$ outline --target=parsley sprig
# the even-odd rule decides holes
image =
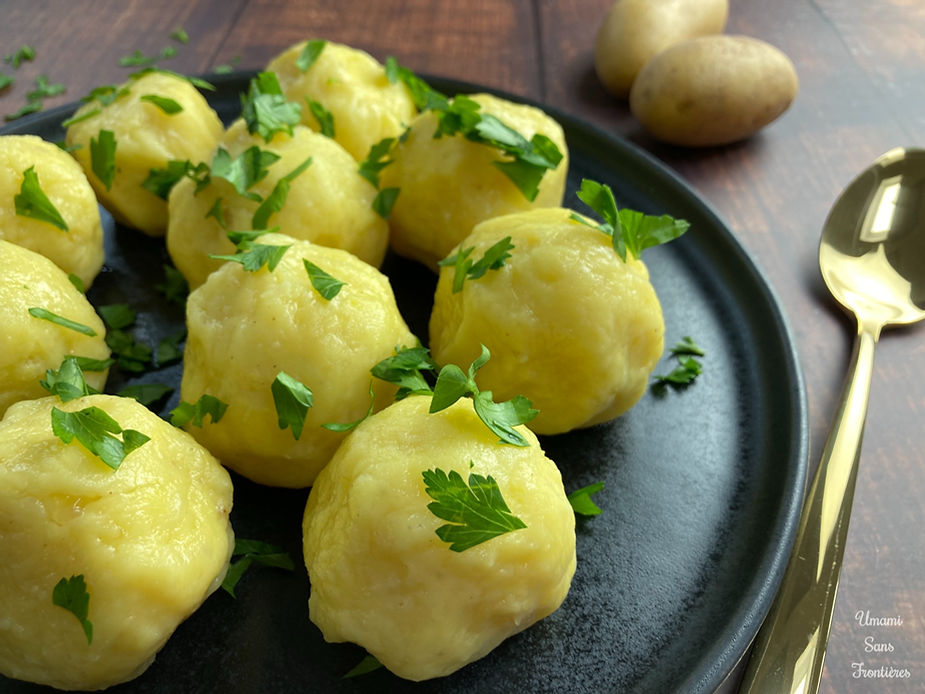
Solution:
[[[269,143],[277,132],[282,132],[292,136],[294,126],[301,121],[301,105],[287,100],[279,84],[276,74],[272,72],[261,72],[250,81],[248,92],[241,95],[241,115],[247,125],[248,133],[257,134]]]
[[[525,523],[510,511],[495,480],[491,477],[469,472],[468,483],[454,469],[447,473],[439,468],[422,471],[426,494],[434,500],[427,507],[434,515],[449,522],[437,528],[435,532],[441,540],[450,544],[450,551],[461,552],[506,533],[527,527]]]
[[[274,270],[291,245],[281,245],[263,244],[256,242],[262,235],[278,231],[278,227],[269,230],[233,231],[226,232],[229,238],[236,246],[236,254],[209,254],[209,258],[239,263],[245,271],[255,272],[266,266],[270,273]]]
[[[118,469],[127,455],[149,441],[151,437],[132,429],[123,429],[116,420],[99,407],[91,406],[75,412],[69,412],[53,407],[51,414],[52,429],[54,434],[66,444],[70,444],[76,437],[79,443],[113,469]],[[116,434],[122,434],[122,439],[117,438]]]
[[[204,394],[194,403],[182,401],[170,412],[170,421],[173,426],[182,427],[190,423],[195,426],[202,427],[207,415],[213,424],[219,422],[228,408],[228,404],[216,397],[208,394]]]
[[[705,356],[705,351],[687,335],[671,349],[671,355],[677,359],[678,364],[672,371],[667,374],[655,376],[655,386],[662,387],[669,385],[675,387],[683,387],[691,384],[702,372],[702,365],[698,358]]]
[[[236,599],[235,588],[246,571],[254,564],[262,566],[278,568],[290,571],[294,570],[294,563],[290,555],[281,548],[266,542],[241,538],[236,538],[232,557],[240,557],[230,565],[221,586],[228,593]]]
[[[92,644],[93,632],[93,625],[89,618],[89,604],[90,596],[83,574],[73,575],[69,578],[61,578],[52,591],[52,603],[69,611],[77,618],[86,636],[88,645]]]
[[[583,179],[578,194],[579,198],[603,218],[603,223],[592,223],[582,216],[573,213],[570,218],[578,222],[598,229],[611,237],[614,250],[622,260],[626,262],[628,254],[639,260],[644,249],[666,243],[679,237],[687,231],[690,225],[686,220],[674,218],[668,215],[655,216],[628,209],[618,209],[610,186],[588,179]]]
[[[64,231],[69,231],[68,225],[57,209],[44,192],[40,184],[34,165],[23,171],[23,180],[19,193],[14,196],[15,211],[17,215],[31,218],[51,224]]]
[[[371,370],[372,375],[381,380],[394,384],[399,387],[394,399],[400,400],[412,394],[422,394],[431,395],[433,391],[431,385],[425,377],[423,372],[434,373],[438,370],[427,348],[418,345],[414,347],[395,347],[395,354],[377,363]]]
[[[485,275],[488,270],[497,270],[504,266],[505,262],[512,255],[508,252],[514,248],[509,235],[488,248],[478,261],[474,261],[470,258],[475,246],[459,250],[454,254],[440,261],[438,265],[442,267],[454,267],[453,294],[462,291],[466,279],[476,280]]]

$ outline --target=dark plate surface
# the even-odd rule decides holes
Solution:
[[[761,624],[786,564],[802,497],[807,453],[807,407],[794,344],[772,289],[726,226],[690,188],[645,153],[565,114],[546,109],[565,127],[571,158],[566,206],[582,207],[574,194],[583,176],[610,184],[620,205],[688,219],[692,230],[676,242],[646,251],[645,258],[665,313],[667,347],[688,335],[706,349],[703,374],[687,390],[650,391],[620,420],[584,431],[541,439],[545,451],[561,467],[567,492],[600,480],[607,485],[595,498],[604,514],[578,522],[578,567],[570,593],[560,610],[448,678],[420,683],[405,682],[383,670],[355,679],[342,678],[365,654],[358,646],[326,643],[308,618],[309,583],[301,561],[301,518],[307,492],[262,488],[235,475],[235,534],[285,546],[298,564],[295,572],[254,568],[239,583],[236,600],[220,590],[177,630],[148,671],[135,681],[112,689],[119,692],[455,692],[712,692],[735,665]],[[169,262],[163,243],[109,222],[106,267],[89,294],[95,305],[128,301],[139,313],[135,334],[152,345],[183,328],[183,309],[169,305],[154,287],[163,281],[162,263]],[[424,340],[435,280],[428,270],[391,256],[384,265],[409,326]],[[235,115],[250,73],[210,78],[219,88],[207,97],[226,122]],[[55,142],[64,138],[59,123],[73,111],[72,106],[37,114],[3,129],[2,133],[35,133]],[[106,389],[115,393],[126,382],[151,381],[179,384],[180,365],[129,380],[115,372]],[[431,84],[446,93],[474,91],[473,85],[432,78]],[[45,689],[0,677],[0,690],[11,693]],[[655,373],[670,371],[673,360],[666,354]],[[163,414],[175,405],[176,394],[160,410]]]

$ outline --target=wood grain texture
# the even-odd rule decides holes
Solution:
[[[149,56],[172,44],[179,53],[163,65],[181,72],[204,73],[233,60],[241,68],[262,68],[276,53],[304,38],[321,37],[363,48],[381,60],[391,54],[416,71],[476,82],[548,103],[635,143],[674,169],[718,211],[763,270],[782,302],[800,353],[810,406],[811,466],[818,460],[842,385],[855,327],[827,295],[818,273],[816,257],[820,229],[838,192],[875,157],[896,145],[925,147],[925,4],[919,0],[852,2],[835,0],[733,0],[727,31],[762,38],[791,56],[800,78],[800,93],[790,110],[758,135],[742,143],[699,151],[665,146],[648,137],[623,103],[606,94],[593,72],[594,36],[611,0],[405,0],[297,2],[293,0],[83,0],[4,0],[0,5],[0,53],[9,54],[25,42],[36,47],[37,58],[15,70],[4,64],[1,71],[16,77],[18,83],[0,96],[0,112],[18,109],[39,73],[67,85],[67,93],[46,101],[46,107],[78,99],[96,85],[122,82],[130,71],[117,63],[136,49]],[[925,427],[925,328],[886,331],[879,344],[858,485],[822,690],[824,694],[908,693],[925,691]],[[857,662],[869,668],[893,665],[911,670],[910,679],[855,678]],[[889,628],[864,626],[857,614],[902,617],[903,625]],[[191,37],[188,46],[171,41],[168,34],[182,25]],[[867,639],[893,645],[893,652],[865,652]],[[735,674],[722,691],[735,691]]]

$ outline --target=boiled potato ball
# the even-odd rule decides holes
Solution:
[[[190,425],[190,432],[227,466],[258,483],[289,487],[308,487],[339,445],[345,434],[323,428],[321,424],[353,422],[363,417],[369,408],[371,386],[376,408],[384,407],[395,395],[395,387],[378,379],[371,384],[370,368],[393,353],[396,346],[411,346],[418,343],[400,315],[387,278],[349,252],[279,235],[266,235],[260,243],[290,246],[274,270],[245,271],[240,264],[229,261],[189,296],[187,304],[187,335],[180,397],[193,404],[205,393],[229,404],[224,415],[217,424],[206,419],[201,427]],[[313,399],[298,440],[291,428],[281,429],[271,387],[281,371],[313,391]],[[304,264],[305,259],[344,284],[334,298],[324,299],[313,286]]]
[[[28,248],[49,258],[67,273],[74,273],[88,289],[102,266],[104,258],[103,235],[97,199],[82,169],[69,154],[53,144],[33,135],[0,135],[0,238]],[[22,194],[25,178],[34,176],[41,195],[45,197],[60,217],[57,223],[18,213],[15,199]],[[30,187],[26,186],[25,200],[31,200]]]
[[[104,106],[94,98],[77,110],[66,134],[66,145],[74,147],[73,154],[83,168],[99,199],[118,221],[152,236],[163,236],[167,227],[167,202],[142,186],[152,169],[165,169],[170,160],[189,161],[194,165],[209,161],[223,130],[221,121],[200,92],[185,78],[164,72],[154,71],[128,81],[103,98],[121,94]],[[101,179],[93,164],[93,141],[104,144],[103,130],[112,133],[115,149],[112,157],[99,157],[98,162],[113,162],[112,181]],[[159,105],[158,99],[173,101],[180,110]]]
[[[564,156],[556,168],[545,172],[535,199],[530,202],[507,176],[493,164],[505,158],[499,150],[458,136],[434,138],[438,116],[432,111],[423,112],[412,121],[408,133],[393,150],[393,162],[383,170],[380,179],[382,188],[398,187],[400,191],[390,216],[390,243],[395,253],[421,262],[436,270],[438,262],[446,257],[457,243],[468,235],[475,224],[494,216],[541,207],[557,206],[562,203],[568,167],[568,155],[563,130],[556,121],[535,107],[515,103],[487,94],[477,94],[469,97],[481,105],[480,111],[494,116],[529,140],[538,133],[551,139]]]
[[[108,360],[110,351],[105,341],[105,326],[87,299],[70,281],[65,273],[45,256],[9,242],[0,240],[0,386],[0,417],[13,402],[41,397],[47,393],[40,384],[48,369],[58,369],[66,355],[82,356],[97,360]],[[87,384],[98,390],[103,389],[109,370],[85,372]],[[34,315],[36,309],[79,324],[80,330]]]
[[[661,308],[644,263],[629,256],[626,263],[617,256],[607,235],[570,218],[572,211],[556,207],[497,217],[479,224],[459,246],[474,249],[470,257],[478,260],[490,246],[509,236],[514,247],[504,265],[476,280],[466,279],[460,292],[453,292],[454,266],[441,267],[430,323],[430,347],[437,364],[468,364],[480,354],[482,343],[490,349],[491,359],[478,373],[479,387],[493,392],[497,402],[522,394],[531,400],[540,413],[527,425],[537,433],[555,434],[613,419],[630,408],[644,393],[651,372],[663,352],[664,326]]]
[[[310,617],[329,642],[356,642],[398,676],[415,681],[447,675],[488,653],[502,641],[553,612],[564,600],[576,567],[574,513],[566,497],[558,467],[544,455],[533,435],[522,427],[517,428],[529,442],[528,447],[504,446],[476,415],[469,398],[435,414],[429,414],[430,396],[412,396],[397,402],[365,421],[348,437],[315,482],[306,505],[303,524],[304,556],[312,588],[309,603]],[[434,532],[445,522],[430,512],[422,472],[433,469],[457,472],[466,481],[471,473],[493,477],[509,510],[527,526],[501,535],[458,553]]]
[[[5,559],[0,565],[0,671],[6,676],[66,689],[99,689],[132,679],[144,671],[176,628],[221,584],[234,545],[229,515],[233,502],[230,476],[213,457],[184,432],[175,428],[132,399],[92,394],[63,404],[56,396],[20,402],[10,408],[0,423],[0,549]],[[139,431],[151,439],[129,453],[115,471],[75,440],[67,445],[52,432],[51,415],[53,406],[68,413],[94,406],[103,409],[123,427]],[[87,619],[92,623],[92,642],[88,640],[77,616],[52,601],[53,591],[60,579],[83,575],[89,599]]]

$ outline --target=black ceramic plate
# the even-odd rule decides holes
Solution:
[[[353,680],[341,677],[362,659],[365,651],[353,645],[326,644],[308,617],[309,582],[301,562],[300,522],[307,492],[262,488],[237,477],[232,519],[237,535],[282,544],[297,562],[296,572],[253,568],[239,584],[236,600],[220,590],[177,630],[146,673],[115,691],[134,692],[448,692],[712,692],[735,665],[761,624],[786,563],[802,496],[807,449],[807,406],[794,346],[773,290],[724,224],[692,190],[645,153],[565,114],[549,111],[565,127],[571,158],[566,205],[582,206],[573,193],[584,176],[610,184],[621,206],[688,219],[692,230],[678,241],[646,251],[646,260],[665,313],[667,346],[688,335],[706,349],[701,377],[685,390],[649,391],[629,413],[611,424],[541,440],[546,452],[561,467],[567,491],[601,480],[607,488],[596,496],[604,514],[578,522],[578,568],[568,598],[557,612],[448,678],[414,684],[380,670]],[[136,333],[151,344],[182,329],[182,308],[169,306],[153,287],[163,281],[162,263],[168,262],[162,242],[116,226],[107,234],[107,264],[89,296],[96,305],[126,301],[140,312]],[[392,280],[401,309],[415,333],[425,339],[434,277],[410,262],[390,257],[383,268]],[[233,117],[250,74],[215,77],[218,89],[208,98],[225,121]],[[74,108],[64,107],[17,122],[3,132],[35,133],[55,142],[63,138],[60,123]],[[179,365],[140,379],[179,383]],[[472,91],[474,86],[435,79],[432,84],[446,93]],[[3,692],[31,692],[41,688],[0,678]],[[118,390],[127,379],[115,373],[107,390]],[[673,362],[666,353],[656,372],[670,371]]]

